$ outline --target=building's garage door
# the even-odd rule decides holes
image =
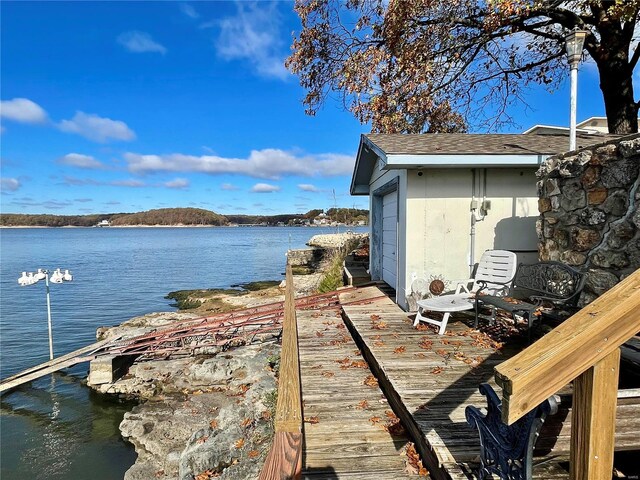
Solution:
[[[397,237],[397,212],[398,208],[397,199],[397,190],[384,196],[382,214],[383,218],[382,233],[382,279],[393,288],[396,288],[396,281],[397,263],[396,259]]]

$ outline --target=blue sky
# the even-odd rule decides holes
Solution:
[[[306,116],[301,102],[304,92],[282,64],[289,52],[292,32],[300,28],[291,2],[0,2],[1,30],[1,209],[3,213],[81,214],[136,211],[168,207],[199,207],[222,213],[272,214],[301,212],[334,206],[334,189],[337,206],[367,208],[368,198],[348,196],[349,183],[360,134],[369,132],[369,126],[359,124],[338,102],[330,99],[315,117]],[[553,94],[536,87],[527,99],[531,108],[511,111],[520,126],[516,133],[536,123],[568,125],[568,82]],[[580,71],[578,120],[605,113],[594,67],[584,66]]]

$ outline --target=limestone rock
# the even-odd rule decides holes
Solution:
[[[605,212],[613,216],[619,217],[623,215],[627,212],[628,206],[628,194],[622,190],[617,190],[610,193],[608,197],[604,202],[600,208]]]
[[[578,251],[584,251],[589,250],[600,242],[601,237],[600,233],[594,230],[583,228],[577,227],[572,232],[572,240],[573,248]]]
[[[601,181],[603,185],[608,188],[618,188],[628,186],[637,180],[640,169],[640,162],[635,159],[628,158],[620,161],[609,163],[603,170],[601,174]]]
[[[619,281],[618,277],[612,273],[607,271],[595,269],[591,269],[587,272],[586,277],[585,286],[592,292],[599,296],[617,284]]]
[[[625,158],[637,155],[640,155],[640,136],[630,140],[621,141],[619,145],[619,150],[622,156]]]

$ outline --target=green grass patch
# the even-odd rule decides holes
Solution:
[[[347,255],[357,247],[359,243],[359,239],[353,239],[344,246],[342,248],[336,249],[328,256],[326,265],[328,265],[318,287],[318,293],[324,293],[336,290],[340,287],[344,286],[343,275],[343,263]]]

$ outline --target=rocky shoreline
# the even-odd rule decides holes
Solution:
[[[126,480],[162,479],[205,480],[212,478],[239,480],[257,478],[270,446],[273,430],[280,348],[278,334],[262,336],[253,343],[226,350],[218,347],[207,347],[200,355],[135,360],[124,376],[112,383],[89,386],[102,393],[133,398],[141,402],[125,415],[120,427],[123,438],[134,445],[138,458],[125,475]],[[283,299],[283,285],[243,293],[218,291],[213,297],[204,295],[204,300],[193,310],[171,313],[154,313],[132,319],[118,326],[98,329],[98,338],[130,338],[183,321],[223,311],[279,301]],[[314,236],[308,243],[314,249],[334,250],[354,241],[354,234]],[[311,273],[294,277],[297,295],[313,293],[320,281],[324,266],[321,260]],[[192,300],[202,300],[197,293],[203,291],[194,291]]]

